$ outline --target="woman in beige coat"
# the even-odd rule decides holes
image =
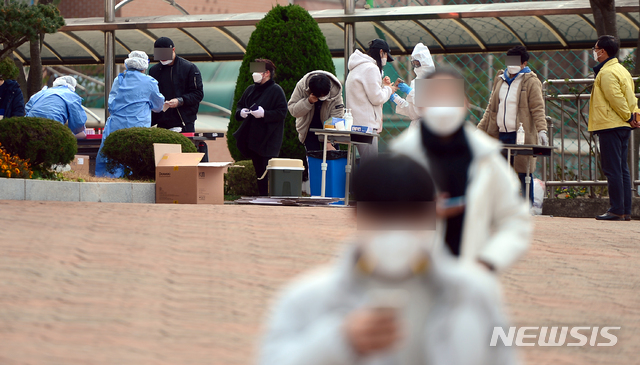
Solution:
[[[521,123],[525,132],[525,144],[533,144],[548,145],[547,129],[545,117],[544,98],[542,92],[542,85],[536,74],[529,69],[528,64],[529,54],[523,46],[517,46],[507,52],[507,57],[516,56],[520,58],[520,65],[509,65],[506,70],[500,71],[495,80],[490,99],[484,115],[477,128],[506,144],[515,144],[517,131]],[[531,157],[517,155],[511,164],[521,179],[523,196],[525,191],[525,177],[527,170],[527,162],[530,166],[530,172],[535,171],[535,160]],[[533,190],[531,187],[529,196],[530,202],[533,202]]]

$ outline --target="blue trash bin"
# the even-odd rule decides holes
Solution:
[[[346,175],[345,168],[347,164],[347,151],[332,150],[327,152],[326,163],[327,161],[327,167],[325,193],[325,197],[344,198],[345,194]],[[310,187],[312,196],[321,196],[322,171],[321,168],[323,151],[308,151],[307,153],[309,172]]]

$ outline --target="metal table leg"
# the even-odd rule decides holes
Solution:
[[[322,173],[321,184],[321,197],[325,197],[326,181],[327,166],[326,159],[327,149],[328,137],[325,133],[324,137],[323,150],[323,160],[321,166]]]
[[[352,144],[348,142],[347,146],[348,146],[347,152],[348,150],[347,159],[347,164],[345,167],[346,176],[345,197],[345,206],[349,206],[349,194],[350,188],[349,190],[350,182],[350,175],[352,170],[351,159]]]
[[[527,165],[527,172],[525,177],[526,193],[525,197],[526,196],[525,200],[530,203],[533,203],[529,200],[531,185],[531,179],[530,166],[530,162],[528,162]]]

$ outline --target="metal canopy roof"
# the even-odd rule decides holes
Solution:
[[[410,54],[415,44],[423,41],[434,54],[502,52],[518,44],[523,44],[530,50],[553,50],[586,49],[592,47],[597,38],[589,0],[575,0],[467,5],[411,6],[390,8],[358,9],[354,15],[345,15],[343,10],[337,9],[310,12],[320,25],[334,57],[344,56],[344,22],[356,23],[357,47],[362,48],[372,39],[384,34],[391,47],[393,55]],[[102,18],[66,19],[67,24],[54,34],[46,35],[42,57],[43,64],[102,64],[104,59],[104,31],[114,30],[116,37],[116,60],[121,63],[131,50],[143,50],[149,54],[153,54],[153,43],[159,36],[168,36],[173,40],[180,55],[192,61],[241,60],[252,31],[266,13],[246,13],[242,14],[223,14],[117,18],[115,23],[105,23]],[[640,22],[638,0],[616,0],[617,21],[622,47],[636,47]],[[15,52],[24,63],[29,64],[28,43]]]

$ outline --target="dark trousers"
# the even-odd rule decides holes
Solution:
[[[500,132],[499,135],[499,139],[502,143],[507,144],[515,144],[517,139],[517,132],[512,132],[504,133]],[[524,199],[526,192],[526,185],[525,181],[526,173],[518,173],[518,176],[521,182],[521,194]],[[529,200],[531,206],[534,200],[534,189],[533,178],[531,178],[529,189]],[[511,166],[513,167],[515,159],[515,156],[511,156]],[[503,153],[506,159],[506,153]]]
[[[257,179],[263,175],[266,170],[269,160],[273,157],[268,157],[253,155],[252,160]],[[261,180],[257,180],[258,189],[261,196],[268,196],[268,174]]]
[[[630,135],[631,131],[630,128],[614,128],[616,129],[605,130],[597,132],[599,139],[601,164],[604,175],[607,177],[610,205],[609,212],[620,215],[625,214],[631,214],[632,195],[630,173],[628,163],[628,151]]]

